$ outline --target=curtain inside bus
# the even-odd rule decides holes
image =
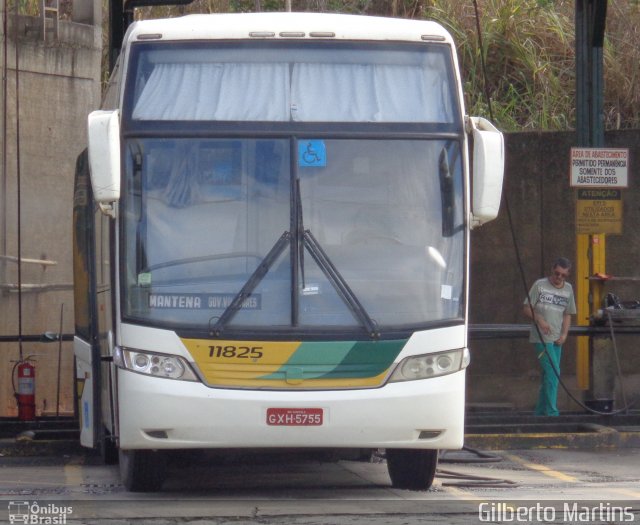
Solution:
[[[447,123],[453,122],[452,92],[443,55],[437,54],[429,59],[429,67],[391,64],[314,63],[231,63],[201,62],[181,63],[175,62],[155,63],[150,74],[139,81],[132,116],[138,120],[286,121],[323,122],[424,122]]]

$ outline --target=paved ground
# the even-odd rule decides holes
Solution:
[[[547,449],[491,452],[492,457],[481,459],[470,453],[444,454],[433,489],[423,493],[392,489],[384,462],[321,462],[307,458],[294,460],[260,456],[236,458],[232,461],[210,458],[183,456],[172,463],[170,475],[161,493],[153,494],[133,494],[126,492],[120,483],[116,466],[101,465],[97,458],[71,454],[54,457],[0,457],[0,501],[0,522],[8,522],[11,503],[27,502],[31,513],[46,517],[63,516],[67,523],[156,524],[171,525],[185,523],[303,525],[413,525],[428,523],[499,523],[512,522],[545,523],[640,523],[640,449],[600,450],[589,451]]]

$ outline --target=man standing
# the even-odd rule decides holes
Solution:
[[[529,292],[529,298],[524,301],[524,314],[532,320],[529,341],[535,345],[536,353],[542,369],[542,376],[538,400],[535,409],[535,415],[556,416],[560,415],[557,409],[557,393],[560,371],[561,348],[567,337],[572,315],[576,313],[575,299],[572,286],[566,281],[571,268],[570,260],[560,256],[553,264],[551,274],[547,277],[539,279],[534,283]]]

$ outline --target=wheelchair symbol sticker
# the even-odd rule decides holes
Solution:
[[[323,140],[313,139],[315,140],[300,140],[298,143],[298,161],[300,167],[326,167],[326,146]]]

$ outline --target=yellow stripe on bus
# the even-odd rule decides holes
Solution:
[[[208,382],[219,384],[218,375],[222,370],[241,370],[244,378],[256,378],[277,371],[283,364],[287,362],[300,346],[301,342],[277,341],[239,341],[182,339],[185,345]]]
[[[281,389],[302,388],[309,389],[332,388],[360,388],[380,386],[388,373],[388,367],[373,376],[363,376],[355,374],[349,377],[329,377],[329,373],[341,362],[318,362],[311,364],[292,364],[292,357],[304,344],[299,341],[250,341],[182,339],[184,344],[190,353],[207,384],[214,386],[228,386],[244,388],[264,388]],[[354,344],[343,342],[333,357],[341,359]]]

